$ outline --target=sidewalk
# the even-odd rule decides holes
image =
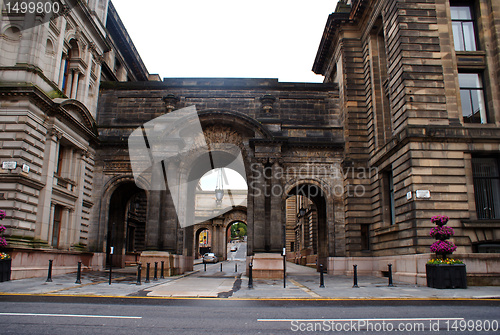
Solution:
[[[319,274],[313,269],[287,263],[287,275],[286,288],[283,287],[283,280],[270,280],[254,279],[252,289],[248,289],[248,278],[244,276],[245,262],[222,262],[224,271],[220,272],[220,264],[207,264],[207,271],[204,271],[204,264],[195,264],[193,272],[180,276],[168,277],[147,283],[143,281],[137,286],[135,268],[119,269],[113,272],[112,285],[108,283],[109,274],[105,272],[85,272],[82,276],[82,284],[75,284],[77,274],[68,274],[54,277],[52,282],[45,282],[46,278],[31,278],[0,283],[0,295],[13,294],[28,294],[124,297],[151,297],[174,298],[185,297],[247,299],[428,299],[485,299],[489,298],[500,299],[500,287],[496,286],[479,287],[471,286],[466,289],[451,289],[441,290],[394,281],[394,287],[388,287],[388,278],[368,277],[363,276],[358,278],[359,288],[353,288],[353,278],[344,276],[324,276],[324,288],[319,288]],[[235,273],[235,263],[239,269]]]

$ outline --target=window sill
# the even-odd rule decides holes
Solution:
[[[496,219],[492,219],[490,220],[463,220],[461,221],[464,228],[500,228],[500,220]]]

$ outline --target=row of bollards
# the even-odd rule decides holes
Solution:
[[[142,264],[140,263],[138,264],[137,273],[137,285],[141,285],[142,273]],[[154,263],[153,281],[158,281],[158,262],[154,262],[155,264]],[[146,276],[145,283],[150,283],[150,263],[146,263]],[[164,279],[164,261],[161,261],[161,264],[160,279]]]
[[[82,264],[81,260],[78,262],[76,284],[81,284]],[[49,264],[47,277],[46,282],[52,282],[52,276],[53,260],[49,260]],[[141,285],[141,278],[142,266],[140,262],[137,269],[137,285]],[[150,263],[147,263],[147,270],[145,283],[150,283]],[[158,262],[155,262],[154,272],[154,276],[153,280],[156,281],[158,280]],[[161,261],[161,269],[160,278],[164,280],[164,261]],[[110,265],[109,274],[109,286],[112,282],[112,268]],[[221,272],[222,270],[222,263],[221,265]]]
[[[388,264],[388,287],[393,287],[392,268],[392,264]],[[353,265],[354,274],[353,277],[353,288],[359,288],[358,284],[357,271],[357,265]]]
[[[353,267],[353,288],[359,288],[358,284],[357,267],[356,263]],[[253,265],[251,262],[249,265],[248,288],[253,288],[253,282],[252,271]],[[392,264],[388,264],[388,286],[393,288],[392,268]],[[47,278],[46,282],[52,282],[52,274],[53,260],[49,260],[49,265]],[[320,264],[320,283],[319,287],[324,289],[324,268],[322,264]],[[82,263],[80,260],[78,264],[76,284],[81,284],[81,269]],[[137,269],[137,285],[141,285],[141,278],[142,266],[139,262]],[[146,272],[146,278],[145,283],[150,283],[150,263],[147,263]],[[155,262],[154,271],[154,275],[153,280],[156,281],[158,280],[158,262]],[[160,278],[164,280],[164,261],[161,261],[161,274]],[[110,265],[109,279],[109,283],[111,286],[112,276],[112,268]],[[220,267],[220,271],[223,272],[223,265],[221,262]],[[235,272],[237,272],[237,265],[235,262]],[[206,272],[206,264],[204,261],[204,267]]]
[[[46,282],[52,282],[52,276],[53,260],[49,260],[49,264],[47,277]],[[77,284],[81,284],[81,276],[82,262],[80,261],[78,262],[77,273],[77,278],[75,282]]]

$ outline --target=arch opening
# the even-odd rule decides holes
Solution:
[[[196,243],[195,260],[196,259],[202,258],[205,253],[206,253],[212,252],[212,236],[211,232],[208,228],[204,227],[202,227],[196,231],[196,235],[195,239]]]
[[[287,260],[296,264],[312,267],[318,270],[321,263],[326,271],[327,266],[328,249],[328,237],[326,196],[321,187],[313,184],[305,183],[301,183],[289,191],[285,200],[286,216],[286,239]]]
[[[112,264],[115,267],[124,267],[127,262],[133,263],[137,261],[139,253],[145,250],[146,221],[147,209],[147,197],[145,191],[139,188],[132,182],[124,182],[115,189],[111,195],[109,202],[108,222],[106,244],[106,265]],[[113,256],[111,256],[111,250],[113,250]]]

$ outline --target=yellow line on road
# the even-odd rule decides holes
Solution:
[[[315,298],[322,298],[322,296],[312,291],[312,290],[305,286],[292,279],[289,279],[289,281],[311,296]]]
[[[231,297],[227,298],[186,297],[164,297],[134,296],[122,296],[81,294],[48,294],[16,293],[0,292],[0,297],[15,296],[53,297],[71,297],[75,298],[79,297],[88,298],[105,298],[128,299],[153,299],[176,300],[209,300],[242,301],[496,301],[500,302],[500,298],[458,298],[454,297],[448,298],[440,298],[436,297],[432,298],[428,297],[424,298],[351,298],[347,297],[331,298],[258,298],[235,298]]]

